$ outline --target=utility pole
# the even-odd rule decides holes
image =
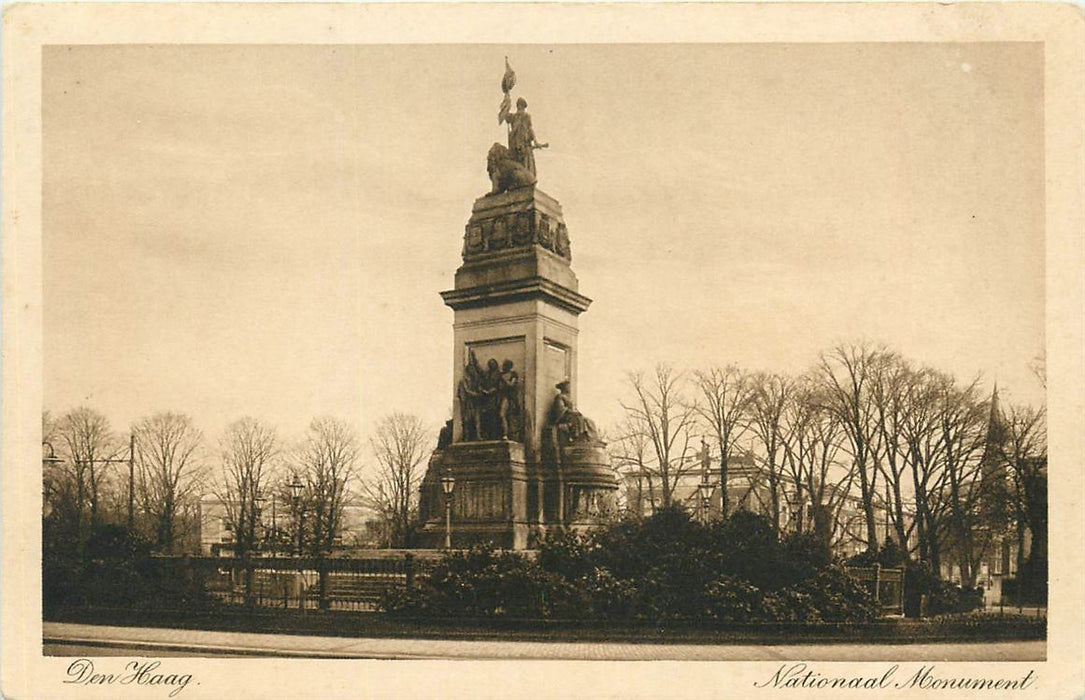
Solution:
[[[134,455],[135,435],[134,432],[130,435],[129,456],[128,464],[129,468],[128,501],[127,520],[127,526],[130,533],[133,529],[134,525]]]
[[[890,486],[887,479],[887,482],[885,486],[885,540],[888,540],[891,534],[890,523],[890,512],[891,508],[890,501],[891,497],[890,490]]]

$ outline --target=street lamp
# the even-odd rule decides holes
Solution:
[[[703,479],[697,488],[700,500],[700,509],[702,516],[702,523],[707,525],[708,519],[708,513],[709,501],[711,497],[711,493],[713,488],[711,483]]]
[[[45,468],[63,463],[64,460],[56,456],[53,445],[47,441],[42,441],[43,453],[43,493],[44,497],[43,512],[46,517],[50,516],[52,509],[52,495],[55,488],[52,475]]]
[[[291,492],[297,518],[298,541],[297,542],[297,555],[300,557],[302,553],[303,535],[303,511],[301,507],[301,494],[304,486],[299,476],[295,474],[289,486]]]
[[[454,488],[455,486],[455,479],[449,472],[441,478],[441,483],[445,499],[445,549],[451,549],[451,508]]]
[[[267,543],[267,529],[264,523],[263,515],[264,505],[268,499],[263,496],[259,496],[254,499],[254,508],[256,521],[260,528],[263,542],[259,544],[262,547],[266,547]],[[254,540],[255,538],[255,531],[254,533]]]
[[[42,441],[43,451],[43,463],[50,464],[56,464],[61,463],[65,460],[56,456],[55,450],[52,444],[48,441]]]

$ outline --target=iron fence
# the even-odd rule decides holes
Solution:
[[[393,589],[407,589],[413,586],[415,576],[432,567],[432,561],[409,554],[398,556],[382,556],[370,558],[208,557],[160,558],[160,566],[181,566],[184,576],[194,577],[208,595],[229,605],[306,610],[313,609],[355,611],[374,611],[384,593]]]
[[[879,566],[872,567],[846,567],[847,572],[859,581],[868,591],[874,599],[882,615],[904,615],[904,568],[883,568]]]

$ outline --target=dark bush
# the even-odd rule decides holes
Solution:
[[[747,511],[737,511],[725,520],[715,523],[711,528],[712,542],[720,558],[720,571],[725,574],[748,582],[765,590],[775,590],[787,584],[781,580],[782,549],[771,520],[764,516]]]
[[[590,617],[607,619],[614,618],[627,618],[632,616],[634,611],[633,604],[636,593],[636,588],[633,582],[617,578],[606,568],[596,568],[589,575],[574,582],[574,587],[584,591]]]
[[[522,555],[511,552],[495,550],[491,545],[477,545],[466,551],[450,553],[426,578],[424,584],[432,590],[431,608],[443,611],[446,615],[488,617],[503,616],[528,617],[545,617],[549,615],[554,582],[542,569]]]
[[[809,604],[818,611],[820,619],[827,622],[866,622],[876,619],[878,615],[878,609],[873,599],[867,590],[841,567],[831,566],[821,571],[817,575],[798,584],[790,589],[793,594],[809,596]]]
[[[763,617],[767,620],[779,622],[811,623],[822,622],[822,617],[815,605],[813,597],[808,593],[798,591],[792,588],[766,593],[762,602]]]
[[[1020,574],[1012,578],[1004,578],[1001,585],[1002,597],[1008,604],[1035,605],[1045,605],[1047,601],[1047,593],[1048,589],[1046,577],[1037,576],[1033,577]]]
[[[433,610],[431,606],[436,596],[434,589],[429,586],[427,582],[419,580],[413,588],[394,587],[385,589],[378,602],[378,608],[383,612],[393,615],[411,616],[434,613],[439,616],[441,612]]]
[[[539,545],[538,563],[545,571],[563,576],[568,579],[576,579],[588,576],[598,565],[598,546],[593,537],[570,531],[550,531]]]
[[[212,603],[200,580],[178,560],[154,558],[148,541],[117,525],[103,524],[94,528],[87,537],[80,551],[77,542],[55,542],[43,548],[42,573],[43,609],[47,617],[59,608],[89,606],[122,607],[134,610],[194,609],[209,607]]]
[[[815,576],[819,572],[832,565],[833,560],[828,548],[811,533],[789,534],[782,538],[778,550],[778,556],[775,588],[780,589],[789,587]]]
[[[934,615],[966,613],[983,607],[983,594],[981,588],[964,588],[951,582],[939,581],[937,585],[928,593],[926,611],[926,615]]]
[[[706,610],[709,617],[715,620],[725,622],[747,622],[764,617],[763,599],[764,595],[761,590],[745,581],[728,576],[722,576],[708,584],[705,596]]]
[[[922,602],[923,596],[927,596],[940,589],[941,581],[932,569],[929,563],[921,561],[909,561],[905,569],[904,582],[904,599],[905,617],[919,617],[921,613]]]
[[[888,538],[880,549],[874,550],[868,549],[845,560],[846,566],[861,567],[872,567],[879,565],[885,568],[898,568],[906,565],[907,561],[906,553],[900,548],[892,538]]]
[[[624,520],[590,536],[555,532],[544,539],[534,562],[520,555],[483,546],[449,554],[428,576],[419,577],[414,592],[389,592],[381,602],[381,609],[392,614],[434,614],[442,616],[510,617],[668,621],[711,621],[733,623],[772,620],[799,622],[863,622],[876,616],[875,606],[866,591],[841,569],[833,566],[825,545],[810,535],[790,535],[780,539],[768,518],[743,511],[708,528],[696,522],[681,508],[667,508],[642,521]]]
[[[599,533],[594,539],[596,547],[591,557],[598,567],[606,570],[624,586],[632,588],[631,613],[638,617],[656,620],[700,617],[705,609],[704,597],[706,585],[720,574],[719,556],[711,542],[708,531],[680,507],[661,510],[642,521],[623,521]]]
[[[597,534],[595,540],[597,547],[596,561],[620,578],[635,579],[654,569],[658,569],[663,562],[672,563],[678,558],[691,559],[681,567],[688,573],[694,568],[712,570],[716,564],[708,533],[704,527],[693,521],[688,513],[680,507],[673,506],[659,511],[644,520],[624,520]]]

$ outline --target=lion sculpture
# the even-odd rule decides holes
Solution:
[[[496,194],[519,188],[532,186],[536,184],[536,179],[535,175],[513,158],[511,153],[507,147],[499,143],[494,143],[488,153],[487,160],[487,171],[492,183],[492,189],[491,194]]]

